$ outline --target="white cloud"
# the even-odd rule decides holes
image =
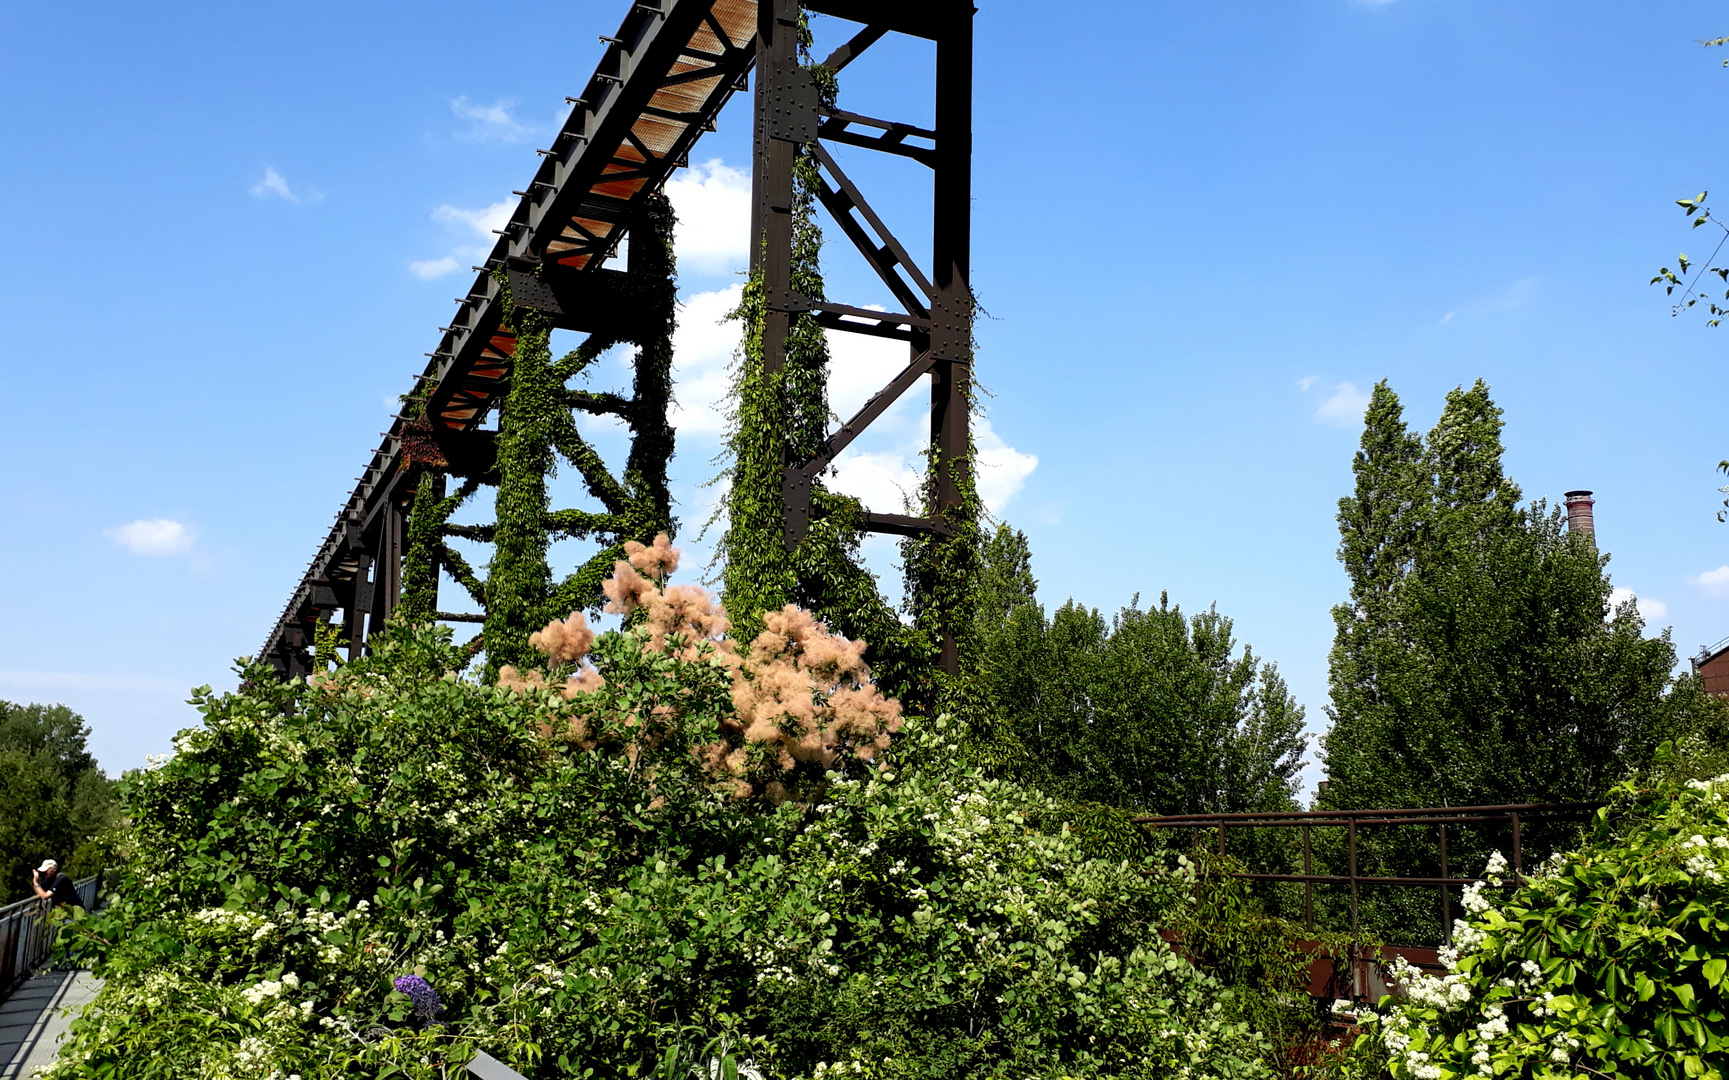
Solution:
[[[923,445],[913,445],[894,450],[844,453],[838,458],[828,483],[833,490],[859,498],[865,507],[878,512],[899,513],[904,511],[910,498],[916,498],[921,477]],[[981,502],[992,516],[1000,515],[1038,465],[1038,458],[1007,445],[984,417],[974,419],[973,432],[977,453],[977,472],[975,480]]]
[[[725,430],[725,398],[730,385],[728,371],[733,351],[740,339],[740,323],[724,321],[726,314],[738,306],[743,286],[735,284],[725,289],[690,295],[680,309],[674,341],[675,403],[671,419],[679,435],[718,438]]]
[[[431,214],[432,220],[461,232],[471,233],[478,243],[461,245],[452,252],[439,258],[414,261],[408,264],[410,271],[422,279],[432,279],[457,270],[466,260],[486,258],[494,244],[494,230],[501,230],[509,220],[517,205],[516,199],[508,199],[477,209],[466,209],[446,204],[439,205]]]
[[[457,269],[460,263],[456,257],[448,255],[437,259],[416,261],[409,263],[410,270],[417,276],[423,279],[429,279],[441,276]]]
[[[1634,601],[1637,610],[1647,624],[1654,624],[1666,618],[1668,611],[1667,604],[1661,600],[1639,597],[1629,589],[1622,587],[1614,587],[1611,592],[1609,603],[1611,612],[1630,599]]]
[[[852,416],[905,367],[909,356],[907,345],[886,339],[870,337],[844,331],[830,331],[826,333],[831,355],[829,390],[831,409],[843,418]],[[926,380],[922,380],[905,394],[872,428],[880,430],[885,423],[903,427],[916,422],[911,419],[915,402],[929,400]],[[865,305],[872,310],[883,310],[879,305]],[[919,430],[928,434],[928,426],[921,426]]]
[[[536,130],[533,126],[522,122],[511,115],[510,108],[516,104],[515,100],[501,99],[489,105],[470,102],[466,95],[450,100],[451,113],[456,117],[470,122],[469,129],[458,133],[458,137],[477,141],[504,142],[518,141]]]
[[[716,158],[674,175],[664,186],[676,212],[675,249],[680,268],[709,273],[725,273],[743,268],[747,264],[750,209],[750,176]]]
[[[194,545],[193,531],[182,523],[166,519],[142,519],[104,531],[104,535],[136,554],[152,557],[166,557],[188,554]]]
[[[285,179],[275,167],[267,165],[263,178],[249,189],[251,195],[258,198],[278,197],[293,204],[316,203],[322,198],[322,193],[314,192],[297,193],[292,190]]]
[[[1318,380],[1318,376],[1310,375],[1299,380],[1297,385],[1300,391],[1306,393],[1313,387]]]
[[[912,466],[906,453],[897,451],[853,453],[849,451],[838,459],[826,483],[835,492],[856,497],[868,509],[883,513],[901,513],[906,511],[909,499],[916,498],[921,475]]]
[[[1689,578],[1689,582],[1711,596],[1729,599],[1729,565],[1725,565]]]
[[[928,380],[920,380],[871,425],[871,431],[836,459],[830,484],[834,490],[857,497],[867,508],[880,512],[897,513],[903,511],[907,496],[917,494],[928,441]],[[907,363],[908,352],[905,344],[833,330],[828,335],[831,357],[829,386],[831,408],[842,418],[850,417],[899,373]],[[1009,446],[994,430],[987,418],[975,418],[972,430],[978,454],[976,482],[981,500],[993,516],[1001,513],[1036,468],[1038,458]]]
[[[672,418],[680,437],[720,438],[725,429],[726,396],[730,387],[730,363],[741,334],[739,324],[722,320],[740,301],[742,285],[688,296],[680,312],[674,346],[676,403]],[[901,513],[906,496],[917,492],[928,435],[928,385],[922,379],[872,424],[868,432],[838,457],[827,482],[831,489],[858,497],[866,507],[880,512]],[[827,334],[831,358],[829,383],[830,409],[841,418],[851,417],[906,366],[908,353],[905,344],[833,330]],[[1039,459],[1006,444],[986,419],[975,420],[974,435],[978,451],[978,486],[982,502],[992,514],[999,514],[1022,489]]]
[[[1359,422],[1370,400],[1370,395],[1349,382],[1340,382],[1330,396],[1317,407],[1313,415],[1315,419],[1330,426],[1343,427],[1353,426]]]
[[[515,198],[500,201],[483,208],[475,209],[464,209],[446,204],[441,205],[432,212],[432,220],[444,224],[453,224],[466,226],[478,237],[484,240],[489,251],[491,246],[493,231],[501,229],[507,224],[517,205]]]
[[[976,484],[980,499],[993,516],[1000,514],[1012,498],[1022,490],[1026,480],[1037,467],[1038,459],[1036,455],[1021,452],[1007,445],[995,431],[987,418],[980,417],[975,420],[973,434],[977,451],[977,469]]]

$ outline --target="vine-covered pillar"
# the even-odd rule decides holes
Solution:
[[[497,489],[493,535],[494,548],[485,583],[485,619],[482,631],[489,675],[505,663],[525,664],[533,658],[526,639],[541,626],[536,622],[551,588],[546,523],[549,507],[547,482],[554,466],[553,434],[555,417],[566,414],[562,383],[551,370],[551,319],[539,312],[510,304],[505,311],[516,338],[508,385],[500,406],[496,461]]]
[[[930,344],[932,353],[931,408],[930,513],[947,526],[947,535],[937,535],[925,547],[924,556],[935,563],[923,572],[933,586],[924,597],[928,609],[918,613],[940,637],[940,668],[951,677],[961,672],[962,639],[972,626],[981,539],[969,420],[973,400],[972,379],[974,298],[970,286],[972,60],[973,56],[971,4],[932,13],[943,22],[936,36],[935,122],[933,185],[932,286]]]
[[[792,553],[783,541],[786,507],[782,486],[786,465],[797,455],[793,443],[807,441],[799,423],[814,416],[819,427],[814,440],[820,443],[826,418],[827,341],[809,313],[794,314],[786,300],[796,293],[794,281],[820,298],[822,289],[817,254],[822,240],[814,222],[809,189],[800,192],[796,174],[803,150],[783,127],[777,102],[788,73],[800,67],[801,40],[806,36],[797,0],[763,0],[758,7],[758,85],[755,100],[750,274],[736,315],[744,329],[728,450],[730,459],[726,531],[719,544],[724,561],[723,603],[740,636],[747,639],[760,629],[762,615],[795,600],[799,584]]]
[[[745,331],[729,450],[728,531],[722,542],[728,614],[748,635],[764,611],[790,601],[806,606],[848,636],[864,636],[918,709],[934,706],[939,675],[958,676],[965,667],[979,544],[970,434],[973,299],[969,284],[972,4],[966,0],[930,0],[919,34],[937,43],[936,130],[893,124],[895,135],[878,137],[848,126],[887,124],[836,109],[836,75],[890,29],[869,23],[819,65],[809,60],[810,39],[797,0],[765,0],[759,7],[753,191],[752,271],[739,312]],[[931,441],[919,515],[872,511],[822,488],[821,478],[854,437],[928,373],[931,383]],[[919,161],[935,175],[931,273],[927,276],[824,143],[827,138]],[[908,365],[852,419],[830,435],[826,390],[828,329],[907,341]],[[819,201],[890,292],[900,311],[829,302],[818,263],[822,238],[813,211]],[[856,558],[863,530],[904,536],[911,632],[901,626]]]
[[[638,348],[629,421],[634,438],[622,475],[624,486],[631,498],[635,540],[650,543],[657,532],[675,532],[668,480],[669,463],[675,449],[675,432],[669,418],[673,391],[673,338],[676,325],[677,281],[673,242],[675,217],[669,200],[660,195],[647,198],[631,227],[627,266],[638,311],[637,326],[632,335]]]
[[[402,593],[398,608],[399,617],[417,623],[431,622],[437,614],[440,563],[439,558],[444,520],[439,510],[445,496],[446,481],[443,474],[425,468],[418,477],[406,524],[406,541],[403,558]]]

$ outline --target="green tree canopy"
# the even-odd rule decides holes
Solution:
[[[113,797],[86,744],[89,729],[80,716],[62,705],[18,704],[0,701],[0,902],[10,902],[31,896],[28,873],[48,857],[75,874],[93,872],[101,860],[90,841],[112,818]]]
[[[1566,532],[1562,512],[1539,501],[1521,507],[1519,490],[1502,471],[1501,414],[1482,383],[1450,393],[1436,428],[1421,440],[1406,429],[1397,397],[1384,381],[1374,390],[1355,464],[1356,490],[1339,502],[1340,556],[1352,580],[1349,600],[1334,609],[1336,636],[1330,656],[1331,726],[1323,740],[1327,778],[1317,801],[1324,810],[1594,800],[1648,759],[1659,742],[1691,731],[1720,742],[1726,712],[1691,676],[1673,677],[1676,656],[1667,632],[1651,639],[1631,600],[1611,609],[1607,561],[1586,538]],[[1435,836],[1380,829],[1362,836],[1361,869],[1370,873],[1433,874],[1438,870]],[[1439,933],[1435,897],[1382,890],[1364,901],[1367,922],[1405,941]],[[1506,835],[1468,832],[1451,840],[1454,866],[1481,858]],[[1569,840],[1569,826],[1526,831],[1526,851],[1537,855]],[[1345,854],[1328,852],[1337,869]]]
[[[1606,555],[1564,529],[1562,513],[1540,501],[1521,508],[1519,488],[1502,472],[1501,414],[1481,382],[1449,393],[1441,418],[1425,440],[1407,431],[1396,394],[1383,381],[1374,390],[1355,467],[1356,491],[1340,501],[1340,558],[1351,578],[1350,600],[1334,609],[1336,636],[1330,660],[1332,726],[1324,741],[1328,778],[1320,803],[1328,809],[1594,799],[1648,757],[1657,743],[1684,730],[1721,727],[1724,712],[1689,679],[1672,679],[1676,655],[1667,635],[1645,638],[1643,622],[1630,601],[1610,611]]]
[[[980,603],[988,693],[999,728],[1028,779],[1063,797],[1137,810],[1171,813],[1272,809],[1291,806],[1303,749],[1303,715],[1274,666],[1237,647],[1230,619],[1211,609],[1188,617],[1162,594],[1157,608],[1142,609],[1137,598],[1111,619],[1071,600],[1048,617],[1033,596],[1034,582],[1025,536],[1002,524],[986,547]]]

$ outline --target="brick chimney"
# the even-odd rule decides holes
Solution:
[[[1582,534],[1586,541],[1595,549],[1594,520],[1592,490],[1574,490],[1564,493],[1569,533]]]

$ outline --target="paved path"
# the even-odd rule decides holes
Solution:
[[[52,1062],[58,1050],[58,1044],[67,1031],[73,1013],[90,1002],[102,984],[87,971],[45,971],[25,982],[0,1006],[0,1080],[25,1080],[36,1069]]]

